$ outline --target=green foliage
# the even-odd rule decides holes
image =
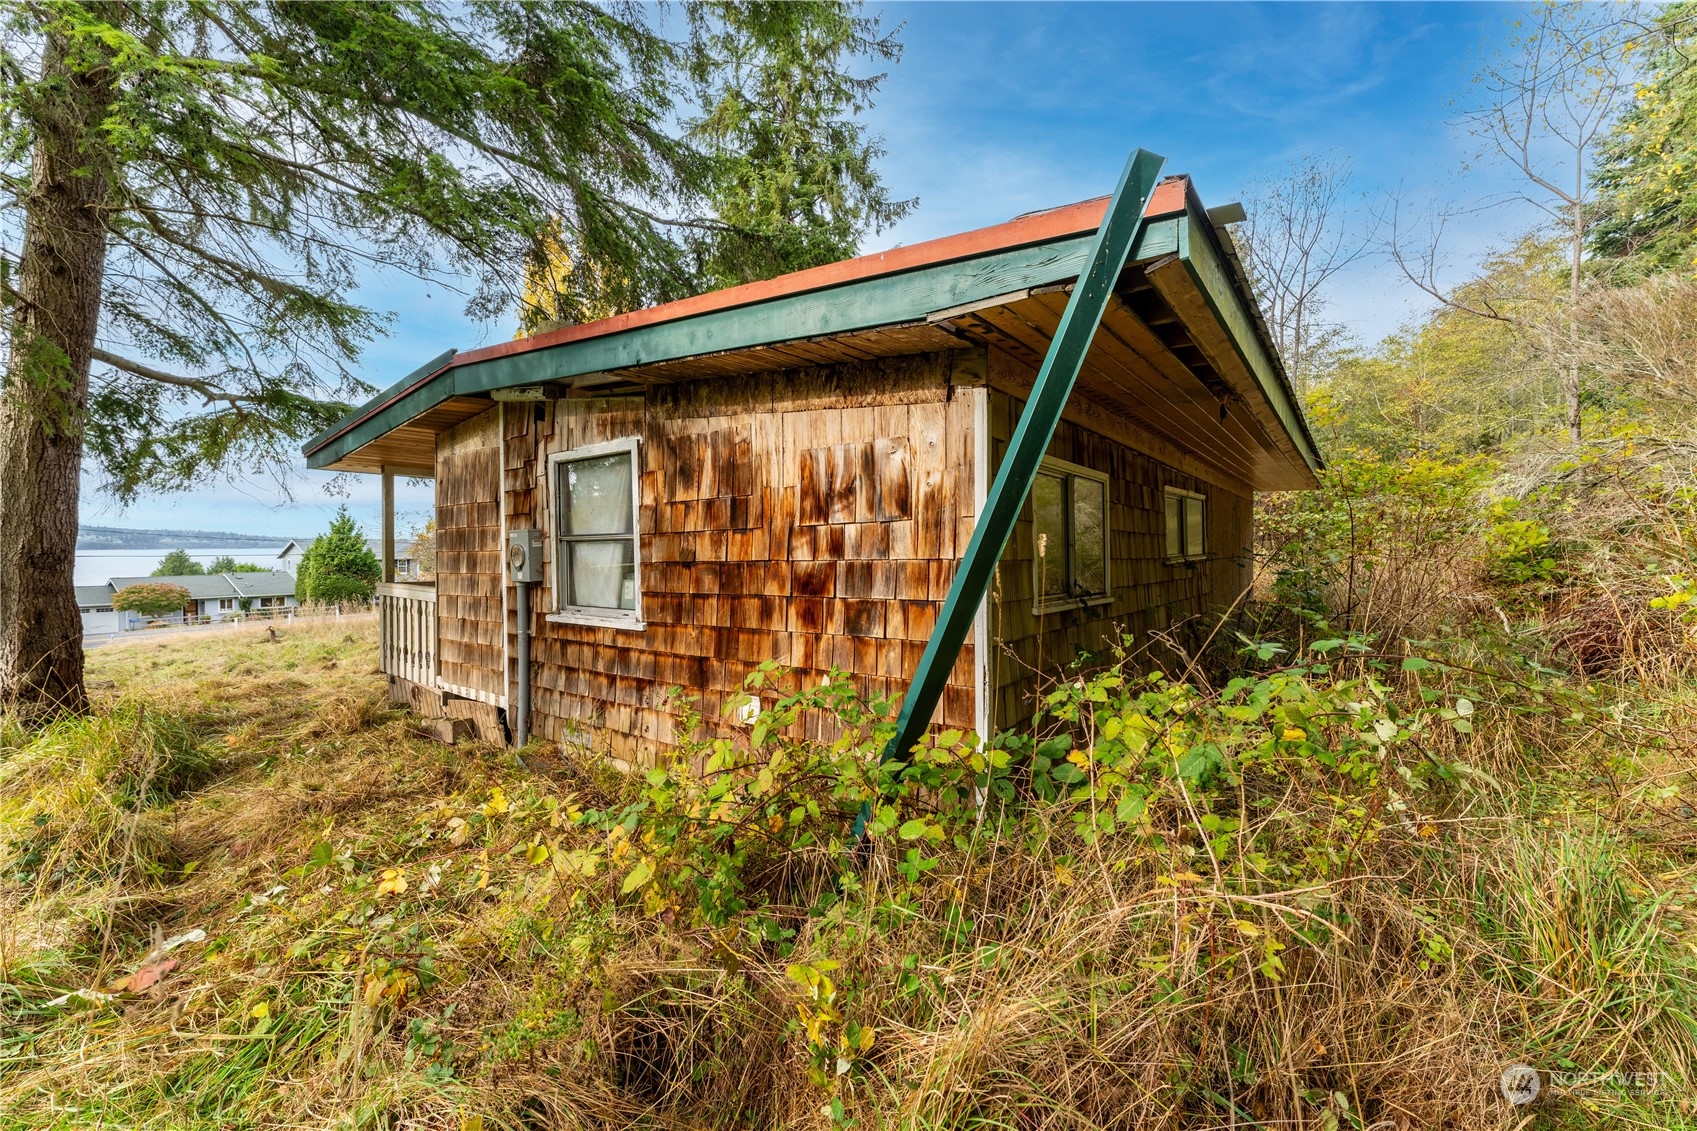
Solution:
[[[894,47],[844,5],[729,5],[673,19],[640,5],[356,3],[94,6],[62,0],[5,8],[0,154],[8,184],[25,184],[38,140],[58,129],[111,186],[100,210],[108,242],[102,289],[88,294],[101,313],[99,362],[87,408],[86,443],[117,496],[184,487],[212,469],[292,465],[295,443],[334,422],[367,387],[355,373],[363,348],[390,320],[353,299],[354,280],[373,267],[470,281],[472,314],[492,317],[515,306],[514,264],[537,262],[556,239],[574,262],[593,263],[591,304],[623,310],[694,293],[720,278],[701,267],[723,238],[760,271],[825,251],[809,236],[798,253],[784,219],[842,238],[895,215],[869,168],[878,148],[851,121],[876,81],[833,76],[831,70],[862,49],[890,57]],[[688,137],[691,86],[726,105],[725,127]],[[19,211],[32,225],[58,222],[30,196]],[[743,145],[762,143],[752,162],[784,162],[770,178],[743,159]],[[779,68],[794,66],[803,85],[785,89]],[[6,253],[0,278],[15,278],[16,260]],[[713,215],[721,195],[733,217]]]
[[[1409,454],[1437,457],[1495,451],[1516,439],[1562,427],[1564,409],[1558,373],[1543,352],[1538,326],[1560,309],[1563,292],[1561,249],[1557,243],[1534,233],[1487,259],[1479,275],[1456,290],[1454,300],[1466,309],[1444,308],[1384,339],[1371,351],[1340,354],[1309,398],[1310,420],[1336,449],[1370,449],[1389,459]]]
[[[302,556],[296,578],[296,598],[303,603],[361,603],[369,600],[382,576],[382,565],[367,546],[361,532],[344,505],[338,512],[327,533],[314,540]]]
[[[692,226],[680,242],[684,259],[674,267],[691,291],[736,285],[851,257],[867,232],[879,232],[909,212],[916,201],[891,199],[875,168],[883,146],[860,122],[885,74],[855,75],[854,66],[899,60],[902,46],[855,2],[784,3],[767,0],[716,0],[687,8],[691,45],[679,54],[694,98],[687,122],[687,142],[697,148],[697,185],[714,218]],[[550,221],[527,260],[519,323],[524,332],[605,317],[630,309],[640,296],[622,285],[626,263],[584,243],[566,222]]]
[[[892,200],[874,168],[883,146],[856,118],[868,109],[884,74],[857,77],[848,70],[854,61],[895,62],[902,46],[856,3],[785,3],[766,0],[731,0],[690,9],[697,19],[702,50],[691,68],[703,114],[691,124],[691,136],[702,144],[713,160],[711,193],[717,215],[731,227],[696,246],[704,281],[715,287],[735,285],[853,256],[865,232],[879,232],[909,212],[917,201]]]
[[[166,583],[138,583],[116,591],[113,598],[113,608],[120,611],[133,611],[146,616],[159,616],[184,611],[191,599],[190,592],[184,587]]]
[[[152,572],[151,576],[159,577],[172,576],[197,576],[205,574],[208,570],[195,561],[182,548],[171,551],[164,556]]]
[[[1685,1],[1660,7],[1643,48],[1649,55],[1646,75],[1636,88],[1633,105],[1616,123],[1599,148],[1599,161],[1591,180],[1599,195],[1598,216],[1588,237],[1591,250],[1619,281],[1631,281],[1666,270],[1697,277],[1697,69],[1692,66],[1693,51],[1697,51],[1697,5]]]
[[[1488,509],[1489,526],[1483,536],[1488,553],[1488,572],[1490,577],[1501,584],[1516,586],[1550,581],[1555,574],[1556,560],[1551,554],[1551,531],[1539,519],[1517,517],[1519,508],[1514,500],[1499,500]]]
[[[205,572],[209,574],[266,572],[266,567],[252,563],[238,562],[230,555],[223,555],[216,558],[206,566]]]
[[[1313,838],[1263,845],[1237,837],[1242,792],[1271,796],[1292,783],[1330,794],[1368,793],[1387,784],[1417,792],[1438,781],[1464,783],[1471,770],[1434,757],[1424,737],[1434,730],[1470,732],[1472,701],[1401,697],[1390,680],[1395,668],[1373,660],[1357,678],[1336,678],[1333,653],[1356,656],[1367,647],[1360,638],[1316,641],[1306,661],[1263,675],[1235,678],[1214,696],[1156,673],[1139,677],[1123,650],[1114,664],[1058,683],[1044,700],[1036,739],[1005,734],[989,745],[956,729],[933,735],[903,758],[879,759],[893,729],[888,701],[863,701],[840,671],[818,686],[781,694],[753,725],[746,739],[687,741],[659,767],[648,771],[635,799],[622,807],[576,812],[573,823],[601,831],[605,844],[575,853],[570,867],[590,875],[609,867],[622,871],[621,895],[636,898],[648,915],[685,913],[696,925],[760,932],[761,905],[784,897],[757,888],[784,860],[800,854],[841,862],[856,842],[857,815],[868,805],[864,837],[902,857],[897,872],[910,884],[923,883],[941,851],[963,851],[988,831],[1017,839],[1030,833],[1024,822],[1065,820],[1081,845],[1119,837],[1169,851],[1173,824],[1196,821],[1208,836],[1198,860],[1279,883],[1327,880],[1346,868],[1348,855],[1381,827],[1384,813],[1327,816]],[[748,679],[751,691],[769,690],[794,678],[769,662]],[[824,716],[831,741],[803,739],[808,716]],[[697,732],[702,720],[685,710],[677,733]],[[837,881],[851,889],[857,880],[847,873]],[[1413,658],[1407,670],[1434,666]],[[819,892],[826,907],[838,896]]]
[[[786,853],[809,850],[839,860],[853,841],[861,807],[872,805],[865,833],[874,839],[892,837],[924,849],[961,834],[974,821],[978,794],[1013,795],[1006,776],[1015,759],[1007,749],[981,748],[975,735],[945,730],[902,758],[884,762],[877,757],[894,733],[893,707],[887,699],[862,700],[849,676],[835,671],[821,684],[787,692],[779,689],[794,678],[769,662],[748,677],[749,690],[778,696],[751,725],[745,744],[728,737],[685,741],[663,766],[649,771],[640,797],[622,808],[587,812],[580,819],[607,834],[605,862],[624,869],[623,893],[638,893],[650,909],[685,907],[695,921],[722,928],[749,909],[748,881]],[[841,735],[829,743],[803,739],[798,726],[809,716],[826,716]],[[693,735],[702,722],[684,703],[676,732]]]
[[[1470,553],[1469,534],[1481,525],[1481,495],[1497,465],[1482,455],[1453,460],[1422,455],[1390,460],[1370,451],[1348,449],[1332,452],[1318,491],[1265,496],[1256,523],[1258,558],[1271,573],[1278,601],[1318,619],[1352,623],[1352,618],[1399,611],[1387,598],[1442,600],[1446,574]],[[1425,579],[1412,587],[1401,584],[1412,571]],[[1416,593],[1396,593],[1399,588],[1413,588]]]

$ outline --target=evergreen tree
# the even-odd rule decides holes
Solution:
[[[1648,53],[1647,77],[1636,88],[1634,102],[1600,146],[1600,162],[1592,178],[1599,195],[1598,217],[1589,236],[1593,254],[1614,264],[1619,282],[1671,270],[1697,278],[1697,3],[1685,2],[1662,7],[1645,47]]]
[[[692,83],[717,90],[725,55],[709,15],[693,16],[669,39],[654,8],[566,3],[292,2],[137,4],[44,0],[0,8],[0,179],[15,207],[0,212],[0,331],[6,341],[0,396],[0,703],[78,709],[85,703],[80,621],[72,589],[79,487],[85,450],[116,497],[187,486],[216,469],[293,467],[296,442],[335,421],[366,387],[353,373],[364,346],[389,320],[350,297],[359,273],[376,266],[430,278],[469,279],[474,316],[511,310],[521,283],[511,265],[540,261],[551,237],[596,269],[601,300],[623,310],[698,290],[703,242],[736,234],[710,207],[727,162],[682,133]],[[795,35],[806,22],[774,13],[746,21],[729,9],[724,21],[751,37]],[[749,49],[805,61],[805,47],[762,42]],[[770,226],[747,233],[755,244],[783,236]]]
[[[177,576],[198,576],[209,572],[195,561],[182,549],[174,549],[164,556],[150,575],[156,577]]]
[[[887,75],[851,73],[855,65],[899,61],[902,45],[857,3],[726,0],[689,6],[695,46],[690,69],[693,99],[699,112],[690,122],[689,137],[703,152],[704,185],[716,222],[693,227],[686,241],[696,290],[728,287],[854,256],[865,234],[881,231],[909,212],[917,201],[892,199],[875,169],[883,144],[858,121]],[[633,308],[633,297],[619,294],[621,265],[601,259],[558,225],[546,234],[526,272],[520,331],[528,332],[610,316]]]
[[[257,564],[237,561],[230,555],[221,555],[208,564],[205,572],[209,574],[238,573],[265,572],[267,568]]]
[[[314,540],[302,556],[296,580],[296,597],[302,603],[355,603],[369,601],[382,574],[382,564],[366,545],[365,538],[344,506],[332,522],[327,533]]]

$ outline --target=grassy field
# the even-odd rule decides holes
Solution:
[[[703,811],[696,778],[625,778],[555,750],[446,749],[419,738],[385,701],[370,618],[284,626],[276,643],[252,627],[120,644],[91,654],[97,709],[36,732],[0,732],[0,1128],[568,1127],[1397,1128],[1668,1127],[1693,1125],[1696,848],[1685,693],[1509,683],[1412,663],[1351,683],[1342,662],[1242,689],[1125,700],[1124,719],[1182,718],[1226,763],[1216,771],[1165,775],[1104,834],[1092,801],[1032,803],[1015,818],[948,823],[943,805],[883,836],[852,874],[809,833],[709,857],[687,830]],[[1543,1070],[1543,1095],[1523,1108],[1505,1102],[1498,1078],[1515,1061]],[[710,868],[737,869],[736,901],[707,908],[703,875]],[[1263,685],[1286,713],[1267,737],[1251,706]]]

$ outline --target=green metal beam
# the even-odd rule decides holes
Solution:
[[[885,759],[903,756],[920,740],[940,700],[950,672],[964,642],[1068,400],[1112,292],[1144,222],[1144,215],[1165,159],[1138,148],[1127,163],[1048,350],[951,585],[951,589],[903,703],[896,735],[884,752]],[[862,831],[866,815],[864,811],[855,832]]]

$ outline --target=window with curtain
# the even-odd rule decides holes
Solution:
[[[1165,491],[1166,556],[1172,560],[1198,560],[1206,555],[1206,497],[1200,494],[1169,487]]]
[[[1034,480],[1032,491],[1035,608],[1038,613],[1108,600],[1108,497],[1106,476],[1086,468],[1046,458]]]
[[[563,614],[582,613],[593,619],[638,619],[638,571],[639,541],[636,529],[637,442],[631,439],[560,454],[552,458],[556,523],[555,577],[557,610]]]

